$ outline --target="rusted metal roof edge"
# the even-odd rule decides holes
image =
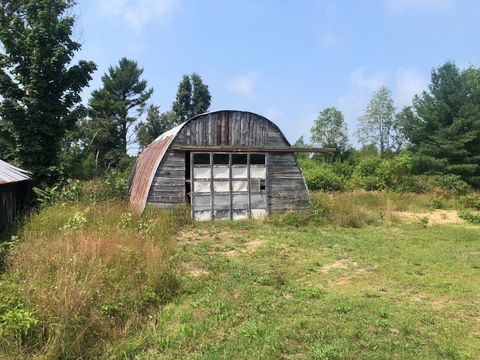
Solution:
[[[141,213],[144,211],[148,198],[149,191],[157,170],[161,163],[165,155],[179,132],[188,121],[187,121],[169,130],[158,137],[142,152],[138,159],[134,169],[134,174],[129,191],[130,204],[137,212]],[[147,175],[142,174],[146,171]]]

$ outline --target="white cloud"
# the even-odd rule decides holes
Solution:
[[[396,72],[394,94],[395,102],[398,108],[408,105],[410,105],[414,95],[419,94],[426,89],[428,84],[428,80],[420,74],[413,68],[398,68]]]
[[[178,4],[178,0],[99,0],[103,13],[110,16],[120,17],[132,28],[137,31],[141,31],[149,22],[162,20],[166,17],[171,14]]]
[[[383,85],[385,85],[388,79],[388,73],[384,71],[377,71],[369,75],[367,74],[367,70],[363,67],[359,67],[350,73],[350,78],[351,82],[354,87],[363,91],[375,91]]]
[[[386,0],[386,4],[392,11],[400,13],[403,12],[413,10],[431,11],[444,10],[450,8],[454,5],[456,0]]]
[[[253,95],[255,90],[254,86],[257,78],[256,72],[252,72],[247,74],[236,76],[231,79],[228,84],[228,90],[234,93],[242,95],[249,96]]]

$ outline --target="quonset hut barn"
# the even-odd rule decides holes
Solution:
[[[4,230],[4,229],[9,222],[13,221],[20,211],[30,199],[31,189],[30,173],[0,160],[0,231]]]
[[[299,151],[311,151],[324,152],[330,149],[300,149],[292,148],[280,129],[271,121],[264,117],[250,112],[238,111],[216,111],[196,116],[161,135],[146,148],[137,160],[130,182],[129,193],[131,206],[141,213],[147,204],[162,207],[171,207],[186,203],[191,204],[192,216],[197,220],[229,219],[234,220],[251,217],[261,217],[272,212],[297,209],[306,209],[309,205],[309,195],[303,175],[292,152]]]

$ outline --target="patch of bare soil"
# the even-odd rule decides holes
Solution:
[[[256,240],[249,242],[245,243],[245,248],[243,249],[232,249],[225,252],[223,253],[228,256],[233,256],[237,254],[238,253],[251,253],[255,251],[258,248],[266,243],[266,240]]]
[[[448,225],[461,224],[467,224],[464,220],[459,217],[457,211],[453,210],[435,210],[430,212],[421,212],[417,213],[413,212],[402,212],[398,211],[392,212],[392,215],[402,220],[409,222],[420,222],[420,220],[424,218],[428,218],[428,224],[444,224]]]
[[[330,271],[334,269],[348,269],[349,267],[350,262],[346,259],[342,259],[330,264],[326,264],[321,267],[320,271],[324,273],[328,273]]]
[[[184,263],[183,266],[187,274],[194,277],[198,277],[203,275],[207,275],[208,273],[209,272],[204,269],[203,269],[192,263],[188,262],[189,263]]]
[[[204,231],[196,229],[187,229],[189,230],[180,231],[176,237],[178,242],[189,244],[194,244],[200,242],[208,241],[212,241],[224,244],[234,243],[235,242],[242,238],[242,236],[247,232],[243,230],[238,230],[234,233],[225,231],[215,232]]]

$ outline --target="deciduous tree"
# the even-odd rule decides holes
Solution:
[[[58,156],[63,138],[67,130],[71,128],[82,114],[84,109],[81,105],[81,91],[87,85],[96,66],[93,62],[81,60],[77,64],[71,65],[74,56],[81,48],[80,43],[72,40],[72,32],[75,20],[69,13],[74,5],[72,0],[26,0],[22,1],[4,1],[0,3],[0,40],[4,49],[0,56],[0,94],[1,98],[0,115],[4,124],[3,129],[7,129],[14,140],[15,154],[22,166],[32,171],[37,180],[53,180],[58,172]]]
[[[357,136],[360,143],[364,145],[369,144],[375,144],[379,149],[381,157],[384,157],[387,152],[392,150],[394,142],[393,140],[395,123],[395,107],[389,90],[383,85],[373,96],[366,108],[365,114],[358,119],[359,123],[359,127],[357,131]]]

